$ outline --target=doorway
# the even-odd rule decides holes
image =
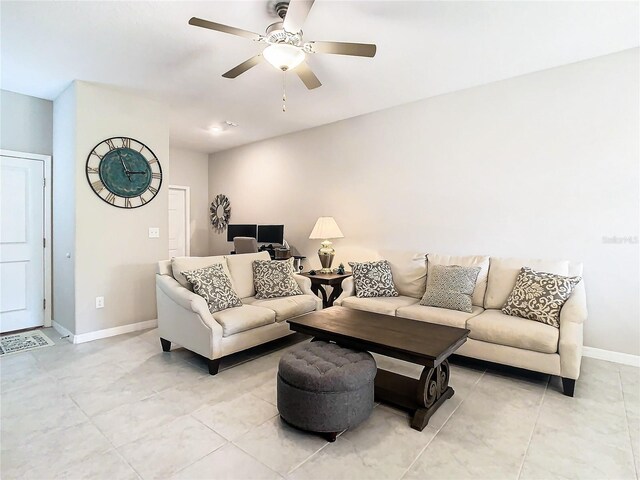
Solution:
[[[190,190],[188,186],[183,186],[171,185],[169,188],[169,199],[168,203],[169,213],[168,229],[169,233],[169,258],[190,255]]]
[[[50,156],[45,156],[0,150],[0,333],[51,325],[50,300],[51,293],[50,218],[50,191],[46,181],[50,176]]]

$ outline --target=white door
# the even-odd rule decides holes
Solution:
[[[169,186],[169,220],[168,224],[169,236],[169,258],[180,256],[187,256],[190,254],[189,249],[190,238],[189,227],[189,196],[188,187],[179,187]]]
[[[44,170],[44,162],[38,161],[0,156],[0,333],[44,325]]]

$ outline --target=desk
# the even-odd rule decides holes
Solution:
[[[342,281],[352,275],[352,272],[346,272],[343,274],[331,273],[327,274],[323,273],[317,273],[313,275],[305,271],[302,275],[310,279],[312,283],[311,288],[313,293],[317,295],[320,293],[323,300],[323,308],[327,308],[333,306],[333,302],[339,297],[343,290],[341,286]],[[334,288],[328,298],[324,285],[328,285]]]

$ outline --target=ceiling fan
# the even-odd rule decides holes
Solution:
[[[296,73],[308,89],[314,89],[322,85],[305,60],[308,54],[320,53],[367,57],[374,57],[376,53],[376,44],[317,41],[303,41],[302,26],[315,0],[292,0],[280,2],[275,5],[275,11],[282,20],[267,27],[264,35],[194,17],[189,20],[190,25],[201,27],[243,37],[258,42],[267,44],[263,52],[241,63],[221,76],[228,78],[235,78],[241,74],[265,60],[276,68],[284,72],[292,70]]]

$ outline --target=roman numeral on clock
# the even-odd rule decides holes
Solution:
[[[152,186],[149,186],[148,189],[154,196],[158,191],[157,189]]]
[[[162,177],[161,173],[152,173],[152,178],[155,179],[161,179]]]
[[[95,150],[91,152],[91,155],[93,155],[97,157],[101,160],[102,160],[103,156],[99,155]]]
[[[113,150],[115,150],[117,148],[114,143],[112,138],[105,141],[110,151]]]
[[[143,205],[147,203],[147,199],[146,201],[145,198],[141,195],[139,196],[141,203],[141,205]]]
[[[104,185],[101,180],[93,181],[91,185],[95,192],[98,193],[100,192],[105,188]]]
[[[123,149],[124,148],[130,148],[131,143],[131,139],[126,137],[122,137],[121,140]]]
[[[98,168],[96,168],[88,166],[87,169],[87,173],[92,174],[98,174]]]
[[[125,198],[125,208],[132,208],[132,204],[130,200],[130,198]]]
[[[105,199],[107,202],[113,205],[115,204],[115,194],[114,194],[111,192],[109,192],[109,193]]]

